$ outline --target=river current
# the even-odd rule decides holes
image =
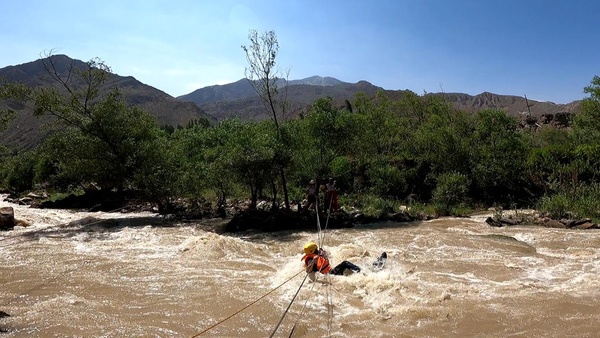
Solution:
[[[15,207],[15,217],[32,225],[0,233],[0,310],[11,316],[0,319],[0,337],[270,337],[389,337],[598,337],[600,321],[600,230],[553,229],[534,226],[490,227],[484,221],[488,214],[465,218],[446,218],[410,223],[382,223],[325,231],[324,245],[334,265],[346,259],[362,267],[362,272],[346,276],[320,276],[314,284],[304,277],[301,261],[304,242],[318,240],[316,232],[300,232],[220,234],[211,231],[216,221],[200,221],[196,223],[167,223],[155,214],[91,213],[36,209],[0,202],[0,206]],[[389,256],[383,270],[373,270],[371,264],[384,250]],[[89,217],[108,220],[104,222],[74,222]]]

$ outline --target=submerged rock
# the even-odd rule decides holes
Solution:
[[[251,209],[235,214],[225,227],[225,231],[230,232],[234,232],[250,230],[268,231],[297,230],[303,230],[314,229],[317,223],[316,212],[305,212],[301,213],[287,210],[280,210],[272,211]],[[327,223],[329,228],[347,228],[353,226],[353,219],[347,213],[333,213],[327,220],[327,215],[321,215],[320,220],[322,227]]]
[[[0,230],[9,230],[13,229],[15,225],[14,210],[12,207],[4,207],[0,208]]]

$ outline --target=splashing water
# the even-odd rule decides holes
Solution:
[[[32,223],[31,227],[0,233],[0,310],[11,315],[0,320],[3,337],[190,337],[231,315],[284,283],[279,289],[202,335],[208,337],[264,337],[270,334],[301,284],[303,276],[301,259],[303,243],[317,239],[316,232],[249,233],[226,235],[210,232],[204,223],[166,224],[153,214],[87,213],[35,209],[13,205],[17,218]],[[293,337],[341,337],[484,336],[594,336],[600,314],[600,232],[522,226],[499,228],[487,227],[482,216],[467,219],[449,218],[406,224],[389,223],[358,226],[351,229],[331,230],[326,233],[325,246],[333,265],[347,259],[363,268],[360,273],[343,276],[320,276],[316,282],[305,283],[275,336],[287,337],[295,324]],[[383,270],[373,270],[371,264],[384,250],[389,256]],[[66,224],[89,216],[110,222],[89,225]]]

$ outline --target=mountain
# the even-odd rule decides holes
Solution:
[[[195,103],[205,111],[219,121],[230,118],[257,120],[269,118],[263,103],[258,97],[248,80],[242,79],[230,84],[201,88],[189,94],[177,97],[181,100],[189,100]],[[288,81],[286,86],[280,90],[280,95],[287,94],[287,99],[290,105],[287,117],[293,118],[308,110],[313,102],[320,97],[332,97],[338,105],[343,108],[345,100],[352,101],[357,92],[362,92],[369,96],[373,96],[378,90],[384,90],[392,99],[399,99],[408,91],[404,90],[386,90],[365,81],[361,81],[357,83],[348,83],[329,77],[314,76],[305,79]],[[560,113],[571,113],[579,107],[580,101],[575,101],[568,104],[557,104],[550,102],[541,102],[533,100],[527,100],[523,97],[507,95],[502,95],[485,92],[477,95],[472,95],[460,93],[430,93],[425,95],[435,95],[441,97],[456,109],[470,112],[474,112],[484,109],[499,109],[505,111],[510,115],[519,118],[531,117],[538,118],[545,116],[544,120],[548,120],[548,116]]]
[[[248,79],[244,78],[232,83],[223,85],[215,85],[201,88],[187,94],[177,97],[178,100],[193,102],[199,106],[218,102],[235,101],[233,100],[252,98],[258,95]],[[278,88],[283,88],[287,86],[296,85],[331,86],[345,83],[332,77],[313,76],[303,79],[286,81],[288,80],[282,79],[276,82]]]
[[[108,91],[115,87],[120,88],[128,104],[140,107],[156,118],[159,125],[170,125],[174,126],[185,125],[192,120],[207,119],[214,123],[214,119],[193,103],[179,100],[158,89],[144,84],[130,76],[121,76],[111,73],[105,84],[101,87],[100,91]],[[52,119],[45,117],[37,118],[30,109],[9,102],[0,103],[5,106],[10,104],[12,109],[16,111],[17,115],[6,130],[0,133],[0,143],[13,147],[19,148],[23,147],[28,148],[40,142],[50,131],[42,126]],[[9,82],[19,82],[29,86],[51,86],[56,84],[45,69],[42,59],[15,66],[10,66],[0,69],[0,78]],[[65,55],[54,55],[50,57],[60,75],[65,77],[68,73],[71,66],[75,69],[82,69],[88,66],[82,61],[72,59]]]
[[[247,79],[242,79],[233,83],[223,85],[206,87],[196,90],[189,94],[178,97],[179,100],[185,101],[189,100],[195,103],[207,113],[219,121],[230,118],[237,118],[249,120],[262,120],[270,117],[265,112],[265,107],[255,90]],[[285,96],[289,104],[287,117],[294,118],[303,112],[307,111],[315,100],[322,97],[330,97],[341,104],[346,100],[350,100],[360,91],[372,97],[378,91],[383,89],[363,80],[356,83],[348,83],[329,77],[314,76],[304,79],[281,82],[278,100]]]
[[[517,96],[493,94],[494,93],[486,92],[473,96],[467,94],[457,93],[442,93],[432,94],[442,96],[445,101],[450,103],[457,109],[469,112],[474,112],[484,109],[500,109],[505,111],[510,115],[517,117],[531,114],[530,115],[534,117],[538,117],[543,115],[561,113],[561,112],[570,113],[574,111],[579,107],[580,101],[575,101],[568,104],[557,104],[550,102],[541,102],[533,100],[528,100],[523,97]]]
[[[270,118],[264,105],[249,81],[245,78],[229,84],[205,87],[175,98],[158,89],[144,84],[130,76],[121,76],[111,73],[102,90],[110,90],[116,86],[120,88],[128,103],[143,108],[156,118],[160,125],[185,125],[191,120],[207,119],[212,122],[233,118],[239,118],[245,120],[261,120]],[[289,104],[286,118],[294,118],[307,111],[315,100],[322,97],[331,97],[339,107],[346,107],[346,101],[352,101],[357,93],[361,92],[372,98],[378,91],[384,91],[393,99],[400,99],[409,90],[387,90],[366,81],[347,83],[331,77],[312,76],[304,79],[294,80],[280,80],[279,84],[280,88],[279,95],[286,97]],[[578,109],[581,101],[575,101],[568,104],[559,104],[529,100],[518,96],[502,95],[485,92],[477,95],[458,93],[430,93],[424,95],[437,95],[452,104],[454,108],[470,112],[491,108],[500,109],[523,120],[533,118],[534,122],[564,125],[564,121],[568,121],[568,115]],[[19,113],[8,129],[0,134],[0,143],[16,148],[31,147],[44,138],[50,131],[41,127],[49,121],[48,117],[38,118],[25,108],[10,102],[0,102],[0,105],[9,106]],[[18,81],[30,86],[48,86],[54,83],[44,68],[41,60],[0,69],[0,77],[10,81]],[[64,55],[54,55],[52,59],[61,75],[66,75],[71,64],[75,68],[85,66],[84,62],[72,59]]]
[[[330,77],[313,76],[311,77],[299,80],[291,80],[286,83],[289,85],[297,85],[302,84],[318,86],[333,86],[345,83],[337,79]]]
[[[217,102],[233,101],[235,100],[248,98],[258,95],[250,83],[247,79],[242,79],[233,83],[222,85],[216,85],[200,88],[188,94],[177,97],[178,100],[186,102],[192,102],[199,106],[206,104]]]

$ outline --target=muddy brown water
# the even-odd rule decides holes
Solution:
[[[308,281],[300,288],[304,276],[300,261],[303,243],[317,239],[316,232],[222,235],[207,231],[208,224],[192,223],[161,226],[155,214],[86,213],[35,209],[12,205],[17,218],[28,221],[33,226],[0,233],[0,310],[11,315],[0,319],[0,337],[192,337],[236,313],[199,337],[270,337],[296,292],[301,289],[273,337],[292,337],[598,337],[600,318],[600,231],[556,229],[528,226],[493,228],[484,223],[485,215],[462,218],[447,218],[406,224],[382,223],[326,232],[324,242],[334,264],[348,259],[363,268],[363,272],[347,276],[320,277],[315,284]],[[58,226],[87,216],[110,219],[114,226],[109,228],[100,225]],[[388,253],[388,264],[381,272],[370,269],[371,263],[383,250]]]

